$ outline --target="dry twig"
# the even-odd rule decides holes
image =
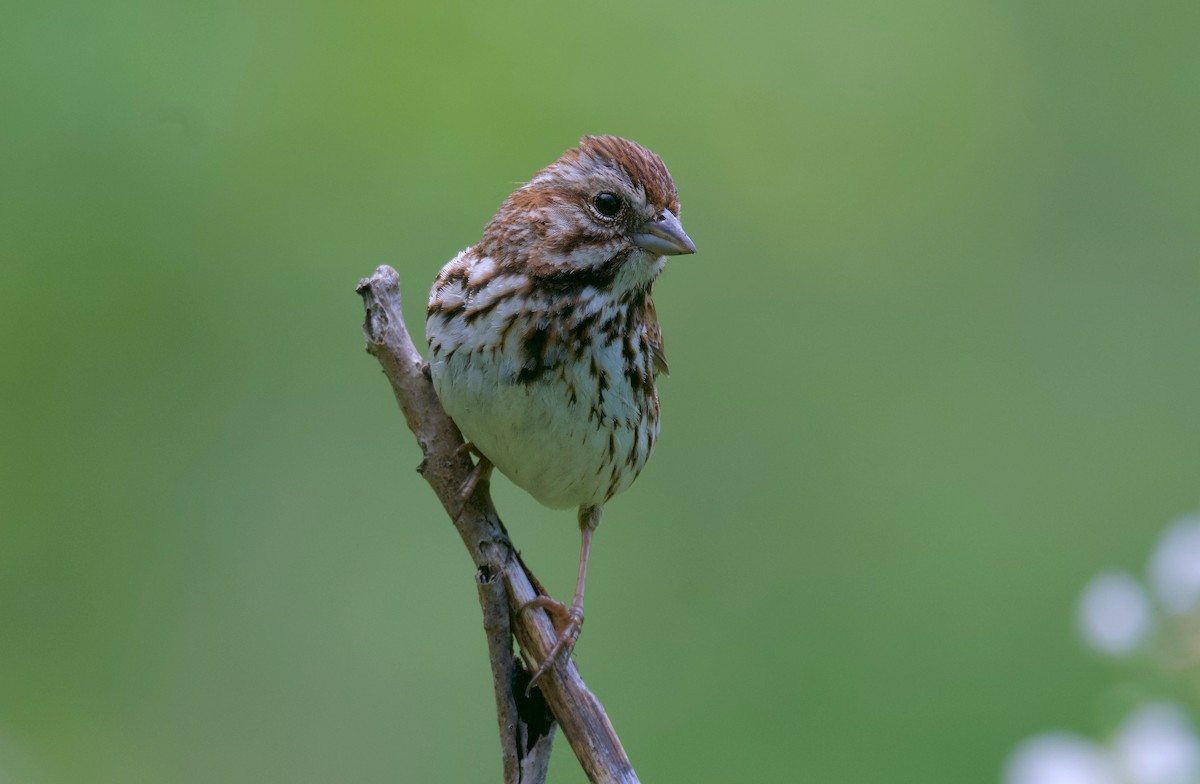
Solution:
[[[637,784],[638,779],[603,708],[583,682],[573,662],[555,664],[526,697],[530,665],[542,661],[555,642],[555,631],[544,611],[518,611],[542,591],[517,554],[495,510],[487,486],[482,486],[463,504],[458,493],[473,464],[460,449],[464,439],[437,399],[426,366],[403,324],[398,273],[386,264],[358,284],[366,312],[364,328],[368,352],[378,359],[424,456],[418,470],[441,500],[474,562],[495,688],[506,784],[544,782],[554,728],[545,711],[548,705],[591,782],[598,784]],[[524,661],[512,657],[511,635],[518,640]]]

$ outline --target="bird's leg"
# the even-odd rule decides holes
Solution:
[[[490,460],[480,452],[473,442],[468,441],[458,448],[457,454],[462,455],[474,454],[478,458],[469,475],[459,488],[459,495],[464,502],[469,499],[480,482],[490,481],[493,465]]]
[[[579,636],[584,618],[583,605],[588,560],[593,533],[600,520],[602,507],[580,507],[579,520],[582,538],[579,569],[574,597],[570,605],[566,606],[548,596],[539,596],[527,603],[521,608],[522,612],[534,607],[540,607],[547,612],[555,626],[559,637],[533,676],[530,687],[550,668],[562,653],[564,660],[568,660]]]

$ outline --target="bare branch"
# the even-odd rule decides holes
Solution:
[[[533,690],[527,697],[525,691],[531,678],[523,663],[513,655],[509,614],[503,583],[495,578],[484,566],[476,574],[493,678],[503,756],[505,784],[541,784],[545,781],[551,754],[555,720],[539,690]]]
[[[598,784],[637,784],[638,779],[603,708],[581,679],[574,662],[558,663],[548,671],[527,699],[528,665],[542,661],[555,642],[555,630],[543,610],[519,611],[543,590],[523,564],[495,510],[486,486],[482,486],[463,504],[458,492],[473,465],[461,450],[462,436],[441,406],[428,375],[428,369],[412,341],[403,322],[398,273],[386,264],[358,284],[366,312],[364,328],[368,352],[378,359],[424,456],[418,469],[440,499],[476,565],[497,699],[497,711],[505,759],[505,781],[543,782],[552,728],[539,735],[536,694],[540,691],[590,780]],[[526,667],[520,667],[511,659],[506,625],[518,639]],[[508,604],[507,623],[501,625],[496,607],[501,589]],[[510,779],[510,754],[517,758],[518,779]],[[518,720],[510,731],[511,710]],[[521,725],[530,733],[521,739]],[[528,773],[521,759],[530,761]]]

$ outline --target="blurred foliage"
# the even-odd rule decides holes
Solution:
[[[1083,725],[1109,664],[1080,659],[1068,619],[1078,587],[1101,568],[1138,569],[1162,521],[1196,508],[1200,455],[1200,5],[1057,2],[764,3],[442,4],[15,2],[0,27],[0,780],[24,782],[497,781],[500,760],[470,563],[414,467],[419,456],[374,362],[362,352],[356,280],[384,262],[399,268],[414,331],[435,270],[474,239],[507,192],[586,133],[624,134],[660,152],[678,180],[685,224],[701,253],[672,263],[655,291],[673,373],[662,386],[665,432],[645,476],[609,507],[592,556],[587,627],[576,654],[645,781],[994,781],[1011,746],[1033,729]],[[501,481],[496,500],[530,563],[554,592],[569,593],[577,551],[573,515],[548,511]],[[553,781],[584,781],[560,740]]]

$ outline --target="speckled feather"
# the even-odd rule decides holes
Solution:
[[[586,138],[509,197],[486,228],[481,241],[453,258],[437,277],[430,296],[426,327],[434,385],[444,406],[469,439],[505,475],[545,505],[555,508],[599,506],[635,481],[651,454],[660,429],[656,376],[668,369],[650,288],[667,261],[629,240],[636,228],[665,209],[677,217],[680,208],[673,180],[658,156],[633,142],[607,136]],[[596,212],[590,200],[602,189],[622,196],[622,214],[609,219]]]

